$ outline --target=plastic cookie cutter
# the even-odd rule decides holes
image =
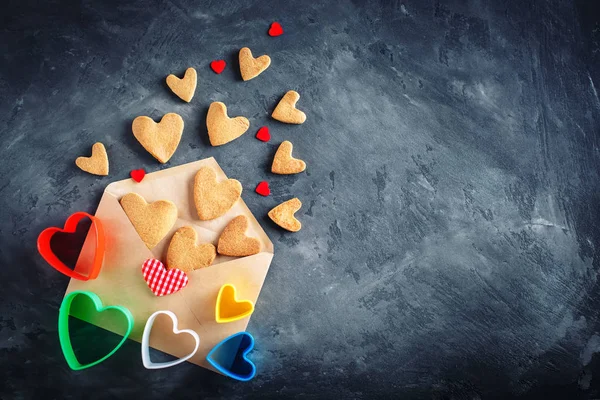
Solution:
[[[75,279],[85,281],[95,279],[98,275],[102,266],[105,252],[105,241],[104,230],[101,221],[96,217],[84,212],[76,212],[67,218],[63,228],[50,227],[41,232],[37,240],[37,246],[39,252],[46,262],[63,274]],[[50,245],[50,241],[54,234],[58,232],[75,233],[78,223],[84,218],[89,218],[91,221],[90,231],[94,229],[96,245],[92,264],[88,275],[83,275],[66,266],[53,252]]]
[[[254,310],[254,303],[249,300],[238,300],[236,296],[236,287],[232,284],[225,284],[220,289],[217,298],[215,309],[215,318],[217,323],[226,323],[236,321],[246,317],[252,314]]]
[[[145,326],[142,339],[141,349],[141,353],[143,364],[147,369],[159,369],[171,367],[182,363],[190,359],[198,350],[200,343],[200,339],[198,335],[195,331],[188,329],[178,330],[178,318],[173,312],[166,310],[162,311],[158,311],[152,314],[148,319]],[[185,356],[176,360],[160,363],[155,363],[150,360],[149,344],[151,331],[155,320],[161,314],[169,315],[173,323],[173,333],[178,334],[187,333],[193,337],[195,341],[195,347],[192,352]]]
[[[221,373],[227,376],[240,381],[250,381],[256,374],[256,367],[253,362],[248,359],[247,355],[254,347],[254,338],[250,333],[244,332],[239,332],[225,339],[216,345],[208,354],[206,358],[211,365]]]
[[[92,367],[104,361],[114,354],[125,342],[133,330],[134,324],[134,317],[128,309],[122,306],[107,306],[103,307],[101,299],[95,293],[87,291],[75,291],[65,295],[59,311],[58,326],[59,339],[63,354],[70,368],[74,370],[80,370]],[[69,330],[69,316],[72,303],[77,295],[87,296],[92,302],[97,312],[103,312],[109,310],[115,310],[121,313],[125,316],[127,323],[127,328],[121,341],[117,344],[115,348],[106,355],[98,360],[88,364],[81,364],[75,355],[72,347]]]

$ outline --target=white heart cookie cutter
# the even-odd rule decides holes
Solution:
[[[167,310],[162,310],[154,313],[149,317],[146,323],[143,334],[141,348],[141,354],[144,367],[148,369],[157,369],[168,368],[182,363],[190,359],[197,351],[200,344],[200,339],[197,333],[189,329],[180,330],[177,328],[178,324],[177,316],[172,312]],[[161,313],[169,316],[173,323],[173,333],[177,334],[186,333],[190,335],[194,338],[196,344],[194,350],[188,355],[173,361],[159,363],[155,363],[150,360],[149,343],[151,330],[155,320]]]

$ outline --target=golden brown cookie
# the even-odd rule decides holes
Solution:
[[[274,157],[271,169],[272,173],[279,174],[294,174],[302,172],[306,169],[306,163],[299,159],[292,157],[293,145],[290,141],[283,141],[280,145]]]
[[[286,93],[280,101],[273,112],[272,115],[273,118],[281,122],[292,124],[301,124],[306,121],[306,117],[305,113],[295,108],[295,106],[300,97],[298,93],[292,90]]]
[[[177,268],[187,273],[194,270],[210,266],[213,263],[216,256],[216,249],[214,245],[210,243],[203,243],[196,246],[197,237],[197,233],[191,226],[186,226],[178,229],[173,236],[169,245],[167,253],[167,269]]]
[[[267,213],[271,220],[281,227],[287,230],[293,232],[298,232],[301,228],[301,222],[295,218],[294,214],[300,209],[302,205],[301,201],[297,198],[294,198],[280,204]]]
[[[249,237],[245,234],[249,224],[248,218],[244,215],[241,215],[234,218],[224,229],[218,241],[217,252],[222,255],[241,257],[247,256],[259,253],[261,249],[261,243],[257,238]]]
[[[179,78],[173,74],[167,75],[166,82],[170,89],[179,97],[186,102],[190,102],[194,95],[196,89],[197,83],[197,74],[195,69],[190,67],[186,71],[183,78]]]
[[[194,200],[200,220],[211,220],[223,215],[230,209],[240,197],[242,192],[242,186],[240,182],[234,179],[228,179],[222,182],[217,182],[216,177],[216,173],[211,167],[202,167],[196,174],[194,182]]]
[[[169,113],[164,115],[159,123],[146,116],[140,116],[134,119],[132,126],[133,134],[143,147],[159,161],[164,164],[171,158],[177,148],[181,138],[184,127],[183,119],[177,113]]]
[[[220,102],[212,102],[208,111],[206,122],[209,138],[212,146],[218,146],[223,145],[237,138],[246,132],[250,125],[249,120],[243,116],[239,116],[234,118],[229,118],[227,114],[227,109],[224,103]]]
[[[240,50],[239,55],[239,60],[241,75],[243,80],[247,81],[256,77],[259,75],[270,66],[271,60],[268,55],[263,55],[259,57],[254,58],[251,51],[248,47],[245,47]]]
[[[107,153],[105,148],[103,144],[97,141],[92,147],[92,153],[91,157],[78,157],[75,162],[78,167],[84,171],[93,174],[97,175],[104,176],[108,175],[109,171],[109,165]]]
[[[154,248],[167,234],[176,222],[178,215],[177,207],[171,201],[161,200],[148,204],[143,197],[135,193],[128,193],[121,198],[120,203],[124,211],[142,240],[146,245],[150,249]]]

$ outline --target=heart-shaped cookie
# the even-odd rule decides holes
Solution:
[[[196,89],[197,83],[197,73],[195,69],[190,67],[185,72],[184,77],[180,79],[176,76],[172,74],[168,75],[166,79],[166,82],[169,87],[178,97],[187,102],[190,102],[194,95]]]
[[[167,234],[176,222],[178,214],[177,207],[171,201],[161,200],[148,204],[143,197],[135,193],[129,193],[121,198],[120,203],[124,211],[142,240],[146,245],[150,249],[154,248]]]
[[[254,310],[254,303],[249,300],[238,300],[236,294],[236,289],[234,285],[230,284],[224,284],[218,292],[215,310],[215,319],[217,323],[224,323],[233,322],[244,318],[252,314]]]
[[[299,159],[292,157],[293,145],[290,141],[283,141],[280,145],[274,157],[271,169],[272,173],[279,174],[294,174],[302,172],[306,169],[306,163]]]
[[[91,157],[78,157],[75,162],[78,167],[82,170],[91,174],[97,175],[104,176],[108,175],[109,171],[109,165],[108,158],[106,150],[104,146],[101,142],[96,142],[92,147],[92,153]]]
[[[246,231],[249,225],[248,218],[244,215],[240,215],[230,221],[221,234],[218,241],[217,252],[222,255],[240,257],[248,256],[259,253],[261,249],[261,242],[255,238],[246,236]]]
[[[157,296],[165,296],[176,292],[187,286],[189,280],[185,272],[177,269],[166,270],[162,262],[156,259],[147,259],[142,266],[143,277],[151,291]]]
[[[263,55],[259,57],[254,58],[251,51],[248,47],[245,47],[240,50],[239,55],[239,60],[241,75],[243,80],[246,81],[253,79],[259,75],[270,66],[271,60],[268,55]]]
[[[134,119],[132,126],[133,134],[143,147],[153,156],[162,163],[166,163],[172,156],[176,150],[180,141],[184,127],[184,123],[182,117],[175,113],[169,113],[164,115],[159,123],[146,116],[140,116]]]
[[[276,107],[272,114],[272,118],[273,118],[281,122],[292,124],[301,124],[306,121],[306,117],[305,113],[295,108],[295,106],[300,97],[298,93],[292,90],[286,93],[280,101]]]
[[[212,264],[216,256],[216,249],[214,245],[210,243],[203,243],[196,246],[197,237],[197,233],[191,226],[186,226],[178,229],[173,236],[169,245],[167,253],[167,266],[169,270],[175,268],[188,273],[194,270],[209,266]]]
[[[268,215],[272,221],[281,227],[287,230],[292,232],[296,232],[301,229],[301,225],[300,221],[295,218],[294,214],[301,208],[302,204],[298,198],[294,198],[280,204],[269,211]]]
[[[221,102],[212,102],[207,113],[206,123],[211,146],[218,146],[223,145],[237,138],[246,132],[250,125],[249,120],[242,116],[232,118],[228,117],[226,105]]]
[[[235,203],[240,198],[242,191],[242,186],[240,182],[234,179],[228,179],[222,182],[217,182],[216,177],[216,173],[211,167],[202,167],[196,174],[194,182],[194,200],[199,218],[201,220],[212,220],[225,214]]]

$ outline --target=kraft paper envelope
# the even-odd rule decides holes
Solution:
[[[189,362],[212,369],[206,360],[206,355],[218,342],[235,333],[245,330],[249,321],[249,317],[233,322],[221,324],[215,322],[215,308],[217,294],[222,285],[228,283],[236,286],[238,299],[247,299],[256,302],[270,265],[274,251],[273,245],[241,198],[225,215],[210,221],[202,221],[198,218],[193,199],[193,183],[195,175],[201,167],[208,166],[215,170],[219,182],[227,178],[213,157],[195,162],[148,174],[141,183],[128,179],[112,183],[106,187],[95,215],[101,220],[105,231],[106,249],[104,264],[98,277],[87,282],[71,279],[65,294],[79,289],[96,293],[105,305],[121,305],[127,307],[134,316],[135,324],[130,339],[140,342],[146,321],[151,314],[159,310],[171,310],[178,318],[178,329],[193,329],[200,337],[200,347]],[[157,258],[165,263],[167,249],[174,232],[182,226],[192,226],[198,234],[198,243],[209,242],[216,246],[220,234],[229,221],[239,215],[246,215],[250,222],[247,235],[257,237],[262,243],[261,253],[252,256],[237,258],[217,255],[213,265],[188,273],[189,284],[179,292],[157,298],[151,291],[142,276],[142,265],[147,258]],[[150,251],[140,238],[119,203],[120,198],[130,192],[138,193],[148,201],[170,200],[178,207],[178,219],[174,227],[156,247]],[[189,354],[193,349],[193,339],[187,334],[174,335],[170,318],[162,316],[155,321],[150,339],[150,346],[179,358]],[[100,313],[84,312],[73,305],[71,315],[123,336],[126,323],[108,312]],[[95,235],[90,229],[75,268],[84,274],[94,253]]]

